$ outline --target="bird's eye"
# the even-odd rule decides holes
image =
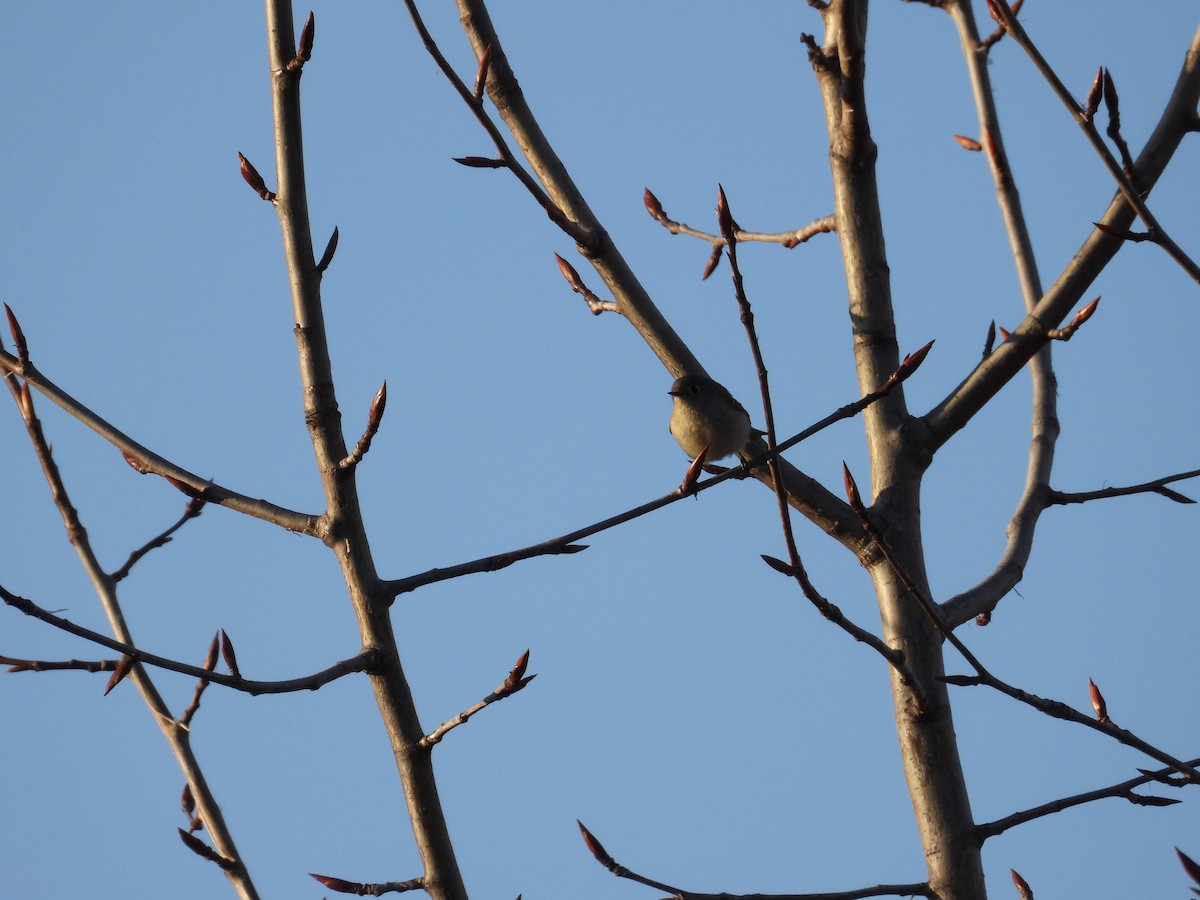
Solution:
[[[700,389],[699,385],[696,383],[692,383],[688,385],[686,390],[689,395],[695,395],[699,393]]]

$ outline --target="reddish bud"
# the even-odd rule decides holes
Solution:
[[[215,863],[224,870],[230,870],[235,866],[234,862],[222,856],[202,841],[182,829],[177,829],[181,839],[186,846],[202,858]]]
[[[702,280],[706,280],[713,274],[720,262],[723,254],[720,246],[714,246],[713,250],[707,260],[702,273]]]
[[[141,461],[126,451],[122,451],[122,455],[124,459],[130,467],[140,474],[146,474],[151,470]]]
[[[475,81],[472,94],[476,100],[481,100],[485,90],[490,64],[492,48],[490,43],[485,49],[479,60]]]
[[[220,633],[215,633],[201,667],[210,673],[214,670],[217,662],[220,636]]]
[[[323,273],[331,263],[337,248],[339,239],[339,229],[335,227],[327,244],[323,254],[316,267],[317,273]]]
[[[582,285],[578,272],[572,265],[556,253],[554,255],[560,271],[575,292],[581,291]]]
[[[190,819],[195,809],[195,802],[190,783],[185,783],[181,797],[181,808],[183,813]]]
[[[201,492],[195,488],[180,480],[168,475],[162,476],[173,486],[178,490],[188,496],[194,498],[200,498]]]
[[[857,512],[862,512],[864,509],[860,494],[855,481],[846,463],[843,461],[843,472],[844,484],[848,500],[852,508]]]
[[[1099,296],[1077,312],[1073,320],[1072,325],[1077,328],[1089,319],[1094,314],[1100,300]]]
[[[1111,721],[1107,713],[1106,703],[1101,693],[1093,681],[1089,677],[1089,687],[1091,702],[1098,721],[1105,724]]]
[[[1011,878],[1019,893],[1021,900],[1033,900],[1034,895],[1028,884],[1018,872],[1014,869],[1010,869]]]
[[[990,611],[981,613],[976,617],[975,621],[978,626],[984,627],[990,624],[992,615]]]
[[[29,361],[28,349],[25,336],[15,315],[7,303],[4,306],[9,328],[12,335],[17,352],[18,359],[23,365]]]
[[[656,220],[661,222],[666,220],[667,217],[659,200],[647,187],[644,191],[643,201],[648,213]]]
[[[932,340],[911,354],[907,354],[897,369],[895,374],[899,381],[904,381],[914,373],[921,365],[936,342]]]
[[[954,139],[961,147],[969,151],[978,152],[982,150],[983,146],[978,140],[959,134],[954,134]]]
[[[352,894],[365,895],[364,889],[369,886],[351,882],[342,879],[330,876],[325,876],[314,873],[309,873],[310,876],[327,888],[335,892]]]
[[[221,644],[221,653],[231,674],[235,677],[240,677],[236,656],[232,642],[226,632],[222,629],[220,632]]]
[[[103,695],[107,696],[129,673],[133,667],[134,661],[132,657],[126,656],[122,656],[108,682]]]
[[[520,657],[510,673],[510,679],[514,678],[519,679],[524,676],[528,663],[530,655],[530,651],[528,648]]]
[[[276,200],[276,195],[268,190],[262,177],[256,169],[240,151],[238,155],[241,175],[246,182],[263,200],[272,201]]]
[[[1011,338],[1011,333],[1002,326],[997,326],[997,328],[1001,337],[1002,341],[1007,341]]]
[[[299,66],[310,59],[312,54],[315,36],[315,20],[314,13],[310,11],[301,32],[298,51],[296,59],[299,61]]]
[[[792,566],[780,559],[762,553],[761,557],[766,564],[779,573],[792,577],[796,576],[795,570]]]
[[[453,158],[453,161],[467,167],[480,168],[489,168],[493,169],[506,167],[507,163],[501,159],[473,156],[466,156],[468,157]]]
[[[1103,67],[1100,67],[1090,88],[1085,100],[1083,112],[1084,118],[1089,121],[1092,119],[1098,108],[1103,91],[1104,80],[1103,79],[1104,71]]]
[[[732,216],[726,196],[722,186],[718,184],[718,199],[716,210],[719,231],[726,242],[732,244],[736,242],[736,234],[737,226]]]
[[[987,8],[990,15],[1003,29],[1004,27],[1004,21],[998,8],[992,0],[987,0]]]
[[[615,862],[600,843],[578,819],[577,824],[588,849],[599,862],[607,867],[615,865]]]
[[[1104,88],[1103,95],[1107,112],[1113,127],[1119,127],[1119,97],[1115,88],[1115,84],[1110,72],[1107,68],[1103,68],[1103,74]]]
[[[1200,865],[1176,847],[1175,849],[1181,864],[1188,876],[1200,886]]]
[[[372,430],[377,430],[380,424],[381,420],[386,408],[387,398],[387,390],[386,381],[385,379],[374,397],[369,410],[369,428]]]
[[[31,391],[28,382],[22,382],[19,394],[19,403],[21,412],[26,421],[32,421],[34,417],[34,411]]]

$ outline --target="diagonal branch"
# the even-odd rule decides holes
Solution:
[[[1045,499],[1046,506],[1076,504],[1103,499],[1146,493],[1155,493],[1180,504],[1193,504],[1197,502],[1165,486],[1180,480],[1200,477],[1200,470],[1192,470],[1132,486],[1106,488],[1088,492],[1078,492],[1070,493],[1055,491],[1049,491]]]
[[[978,826],[977,833],[981,842],[998,835],[1016,826],[1081,805],[1102,799],[1122,798],[1136,805],[1167,805],[1181,802],[1177,800],[1133,793],[1133,789],[1154,783],[1162,784],[1166,776],[1176,770],[1172,767],[1121,782],[1111,786],[1055,800]],[[1192,759],[1186,764],[1193,767],[1200,766],[1200,759]],[[1187,782],[1172,784],[1177,788]]]
[[[7,605],[58,629],[131,658],[141,664],[194,677],[253,695],[286,693],[315,690],[328,683],[349,674],[371,670],[378,662],[378,654],[372,651],[364,651],[315,673],[288,680],[262,681],[246,679],[238,675],[224,675],[193,665],[142,650],[129,640],[113,638],[69,621],[0,586],[0,599]],[[97,662],[75,661],[68,663],[47,663],[35,661],[16,661],[0,656],[0,662],[32,662],[22,666],[21,670],[83,669],[89,671],[107,671],[115,667],[112,661]]]
[[[1113,156],[1096,128],[1092,117],[1085,112],[1040,53],[1005,0],[988,0],[998,14],[1002,25],[1029,57],[1035,67],[1047,82],[1054,93],[1072,115],[1116,182],[1120,193],[1149,229],[1150,239],[1162,247],[1174,261],[1182,267],[1194,281],[1200,282],[1200,268],[1168,235],[1143,201],[1143,192],[1149,192],[1149,185],[1142,183],[1140,171],[1135,164],[1133,173],[1127,173]],[[1110,76],[1106,80],[1106,93],[1112,90]],[[1133,183],[1131,174],[1138,178],[1139,186]]]
[[[268,502],[235,492],[185,470],[146,448],[97,415],[47,378],[31,363],[23,363],[0,348],[0,369],[8,378],[19,377],[79,421],[138,463],[138,471],[159,475],[190,488],[191,495],[277,525],[294,532],[314,536],[320,535],[320,517],[287,509]]]

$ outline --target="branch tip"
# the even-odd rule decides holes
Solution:
[[[1106,703],[1103,696],[1093,680],[1089,677],[1089,689],[1091,702],[1098,721],[1105,724],[1112,722],[1107,713]]]
[[[656,196],[648,187],[644,189],[643,201],[648,213],[657,221],[662,222],[667,221],[667,217],[660,202]]]
[[[1033,900],[1034,895],[1030,887],[1023,877],[1014,869],[1010,869],[1011,878],[1019,893],[1021,900]]]

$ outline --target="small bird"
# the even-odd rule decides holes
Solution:
[[[685,452],[694,459],[707,449],[706,461],[714,461],[732,455],[743,449],[752,438],[762,434],[751,427],[749,415],[742,405],[720,384],[706,377],[697,375],[684,375],[676,380],[668,393],[674,398],[673,412],[670,421],[669,430]]]

